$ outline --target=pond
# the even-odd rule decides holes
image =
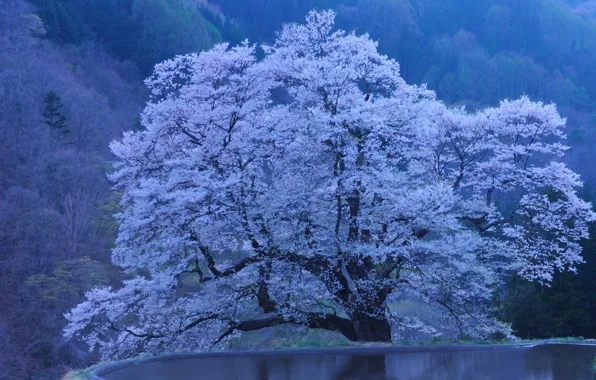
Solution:
[[[308,350],[304,351],[214,355],[190,357],[175,357],[148,361],[103,372],[101,376],[108,380],[171,380],[331,380],[448,380],[490,380],[494,379],[571,380],[596,379],[592,365],[596,352],[596,345],[548,344],[529,347],[478,346],[408,347],[380,349]]]

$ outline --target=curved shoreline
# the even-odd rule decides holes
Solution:
[[[159,361],[195,359],[219,357],[257,356],[290,356],[301,355],[305,356],[316,355],[368,355],[392,353],[406,353],[440,351],[455,351],[478,350],[501,348],[530,348],[542,345],[556,344],[561,345],[583,345],[596,346],[596,340],[579,341],[551,340],[543,340],[539,341],[527,341],[483,344],[477,343],[457,343],[435,344],[405,345],[370,345],[324,348],[296,348],[272,350],[228,351],[213,351],[189,353],[176,353],[129,359],[118,362],[99,365],[86,373],[87,379],[98,380],[107,380],[101,375],[129,366]]]

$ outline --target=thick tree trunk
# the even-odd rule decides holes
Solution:
[[[292,318],[286,319],[279,316],[275,316],[259,319],[247,320],[237,323],[233,323],[222,335],[216,342],[217,343],[234,331],[253,331],[284,324],[297,324],[326,330],[339,332],[351,341],[374,342],[391,342],[391,327],[388,319],[376,319],[371,317],[367,314],[359,313],[354,313],[351,319],[347,319],[330,314],[323,315],[315,313],[306,315],[306,320],[297,321]]]
[[[358,341],[379,342],[392,342],[391,331],[391,327],[389,322],[386,318],[378,319],[372,317],[366,314],[358,313],[354,313],[351,318],[356,334]]]

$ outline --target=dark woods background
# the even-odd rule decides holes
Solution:
[[[340,28],[371,34],[379,43],[380,50],[401,63],[403,77],[410,83],[427,83],[444,101],[474,109],[528,93],[534,100],[555,101],[568,121],[570,152],[567,163],[586,180],[585,198],[596,199],[596,38],[596,1],[565,0],[92,0],[0,0],[0,379],[55,379],[69,367],[84,367],[97,359],[84,346],[62,340],[63,314],[80,301],[85,291],[97,285],[117,284],[123,277],[110,263],[110,252],[118,227],[110,216],[118,211],[119,194],[111,191],[106,175],[112,165],[108,144],[125,130],[138,128],[138,116],[146,97],[141,83],[155,63],[178,54],[209,48],[218,41],[270,41],[282,22],[300,21],[311,8],[335,8]],[[549,288],[512,278],[508,287],[495,296],[495,313],[512,324],[520,337],[582,336],[596,338],[596,230],[585,244],[586,263],[574,274],[558,274]]]

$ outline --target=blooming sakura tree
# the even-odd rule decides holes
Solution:
[[[120,229],[112,261],[132,275],[119,289],[95,289],[69,315],[65,336],[81,335],[107,357],[126,357],[141,351],[191,350],[223,343],[238,333],[286,324],[336,331],[352,341],[391,341],[393,326],[413,324],[409,315],[399,315],[388,305],[408,298],[441,306],[459,332],[477,337],[507,331],[507,327],[488,317],[492,292],[506,274],[515,272],[528,279],[548,283],[555,271],[573,270],[582,261],[580,240],[588,235],[586,223],[594,218],[590,205],[578,198],[579,177],[559,161],[567,148],[561,144],[565,123],[554,106],[533,102],[526,97],[475,113],[443,106],[427,88],[405,84],[399,73],[399,64],[377,52],[377,44],[365,36],[333,30],[334,12],[310,12],[304,25],[285,25],[272,46],[264,46],[265,58],[257,60],[255,46],[245,43],[240,46],[216,45],[211,51],[183,56],[158,64],[146,83],[152,96],[142,116],[143,131],[127,133],[110,147],[120,160],[112,179],[123,193]]]

